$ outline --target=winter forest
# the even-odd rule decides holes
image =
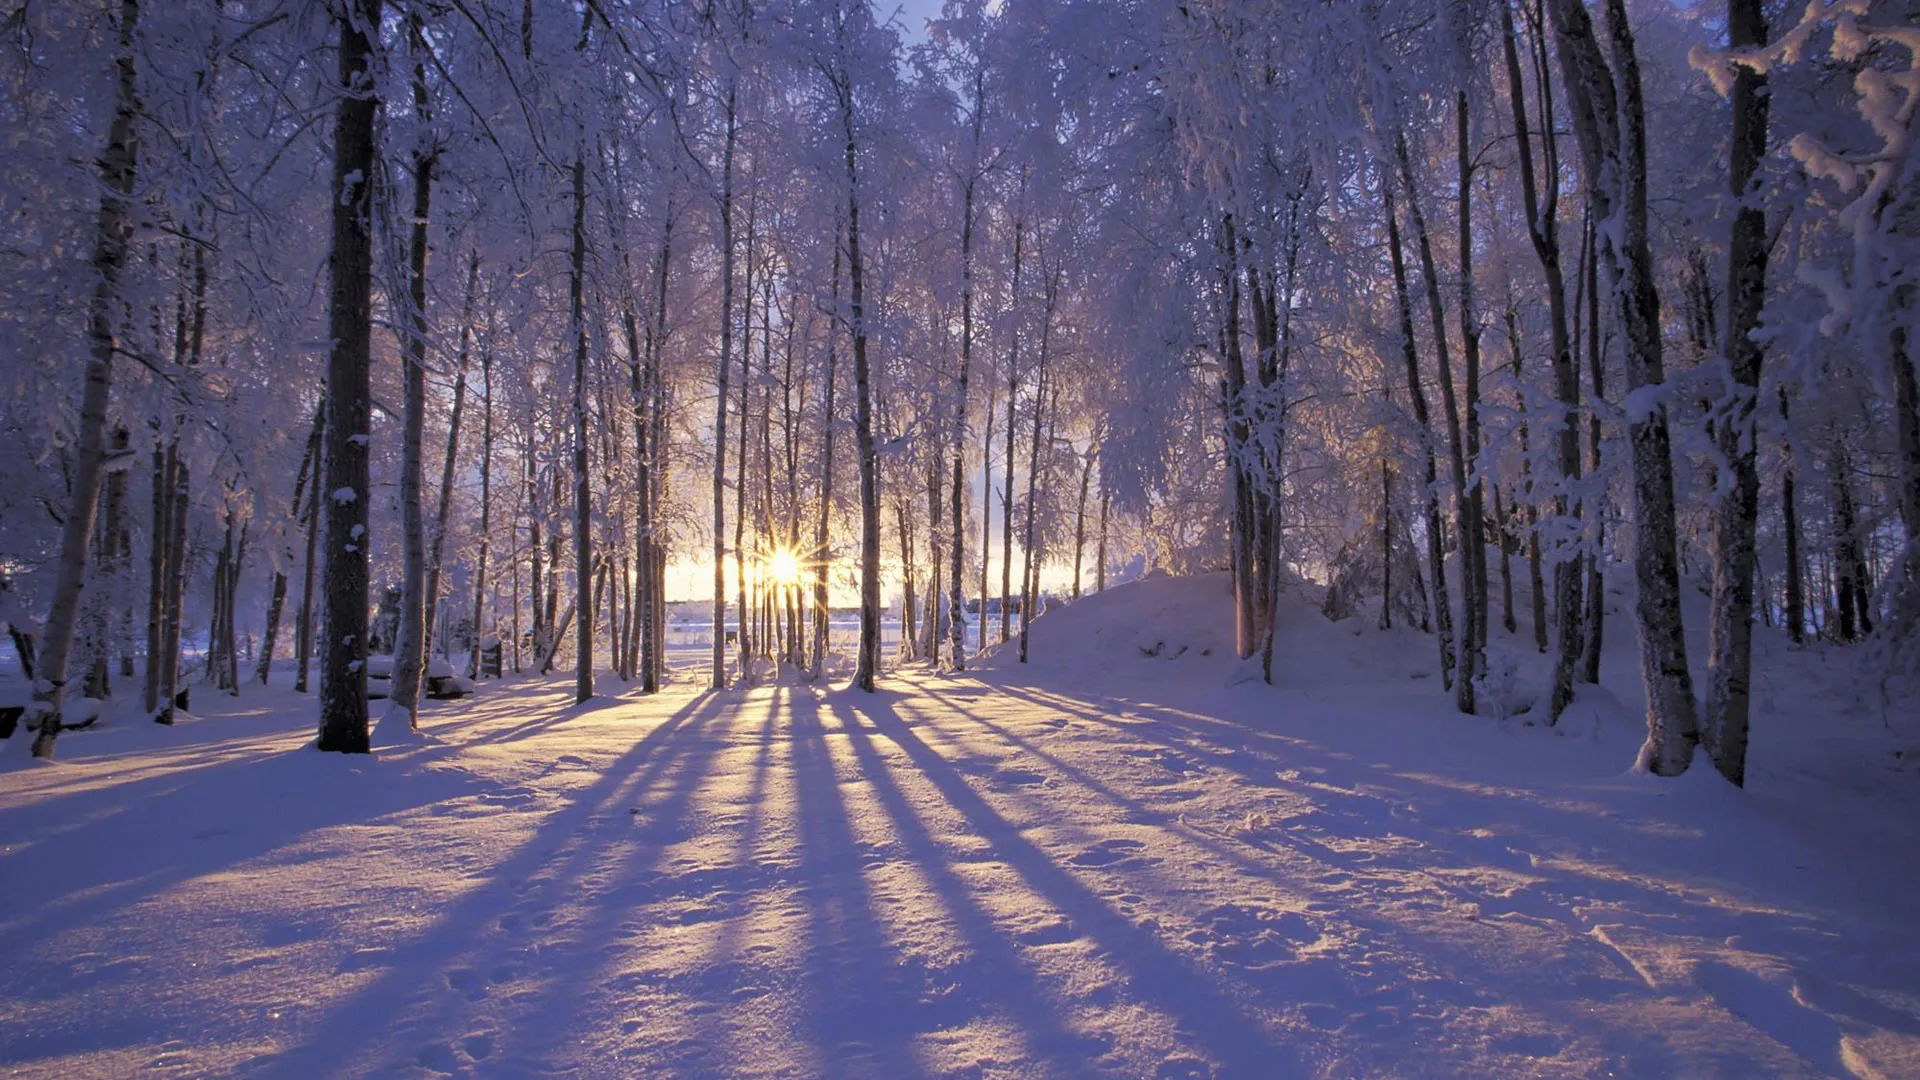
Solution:
[[[1920,415],[1920,4],[1899,0],[591,0],[0,0],[0,625],[0,1070],[13,1077],[901,1077],[1914,1076],[1920,1061]]]

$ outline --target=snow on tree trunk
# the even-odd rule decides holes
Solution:
[[[1559,142],[1552,125],[1551,79],[1545,77],[1545,35],[1535,33],[1535,60],[1541,106],[1544,167],[1537,170],[1526,108],[1526,95],[1511,7],[1503,2],[1500,7],[1504,66],[1521,170],[1523,202],[1530,242],[1541,265],[1547,291],[1553,387],[1562,414],[1554,428],[1554,449],[1561,480],[1552,498],[1552,515],[1564,526],[1576,523],[1582,508],[1574,504],[1568,492],[1582,476],[1579,433],[1576,422],[1580,388],[1572,341],[1564,275],[1561,264],[1558,224],[1560,181]],[[1576,550],[1554,552],[1553,575],[1556,650],[1549,701],[1549,724],[1554,723],[1571,701],[1576,667],[1584,649],[1584,634],[1581,561]],[[1538,577],[1540,538],[1536,527],[1528,544],[1535,590],[1536,639],[1545,634],[1543,603]]]
[[[1626,342],[1627,403],[1636,509],[1635,566],[1638,591],[1636,614],[1643,678],[1647,692],[1649,733],[1638,764],[1657,775],[1674,777],[1688,768],[1698,736],[1697,709],[1684,647],[1671,448],[1663,397],[1665,377],[1660,309],[1648,234],[1644,103],[1634,42],[1623,0],[1607,0],[1606,15],[1616,70],[1604,57],[1582,0],[1551,0],[1550,9],[1593,206],[1598,257],[1612,286]]]
[[[400,499],[403,566],[389,705],[381,720],[382,738],[404,737],[418,732],[418,707],[427,653],[426,546],[423,501],[425,385],[426,354],[431,327],[427,317],[428,235],[436,151],[425,142],[430,119],[425,74],[423,30],[417,6],[411,6],[406,17],[409,49],[413,55],[412,99],[420,144],[411,152],[412,210],[409,221],[408,301],[403,353],[402,455],[400,477]]]
[[[1715,559],[1709,620],[1707,694],[1701,720],[1701,745],[1720,773],[1735,785],[1744,785],[1752,663],[1751,656],[1759,479],[1756,464],[1756,418],[1763,350],[1752,334],[1759,328],[1765,299],[1768,252],[1764,208],[1754,202],[1756,174],[1766,147],[1769,106],[1765,75],[1743,66],[1738,69],[1731,91],[1732,131],[1729,170],[1730,191],[1738,202],[1728,251],[1727,326],[1722,356],[1726,383],[1723,400],[1716,408],[1715,440],[1728,473],[1718,479],[1712,529]],[[1728,0],[1729,48],[1737,50],[1763,46],[1767,30],[1760,0]]]
[[[127,205],[134,187],[136,146],[133,125],[139,108],[135,83],[135,31],[140,9],[137,0],[122,0],[116,32],[115,67],[115,106],[99,168],[102,189],[95,224],[91,262],[95,280],[88,311],[89,355],[84,369],[80,411],[74,446],[70,504],[63,523],[58,565],[48,618],[43,631],[34,686],[34,709],[40,722],[31,752],[37,758],[52,758],[60,726],[68,664],[83,590],[106,452],[105,439],[116,338],[115,320],[120,314],[119,279],[126,260],[128,240]]]
[[[381,18],[382,0],[348,0],[335,14],[339,22],[338,75],[341,96],[336,107],[331,192],[332,241],[329,262],[329,332],[331,341],[327,380],[326,499],[325,617],[322,630],[320,713],[316,745],[323,751],[364,753],[370,750],[367,709],[368,554],[371,321],[372,252],[371,215],[375,115],[378,102],[372,64]]]

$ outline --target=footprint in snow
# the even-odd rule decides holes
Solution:
[[[1202,925],[1184,935],[1185,940],[1206,949],[1209,954],[1224,963],[1250,970],[1257,970],[1297,960],[1301,946],[1317,942],[1321,935],[1310,920],[1299,912],[1276,909],[1262,905],[1230,903],[1214,907],[1201,915]]]
[[[1148,865],[1162,861],[1156,858],[1142,857],[1135,855],[1147,847],[1143,841],[1120,838],[1113,838],[1102,841],[1067,859],[1073,865],[1089,867],[1108,866],[1125,862],[1129,865]]]
[[[1012,768],[996,770],[993,774],[992,783],[996,788],[1016,788],[1036,786],[1044,786],[1047,782],[1047,778],[1044,774],[1030,770]]]
[[[493,1050],[493,1038],[491,1034],[486,1032],[477,1032],[467,1036],[461,1040],[461,1048],[471,1060],[478,1062],[485,1059],[491,1055]]]
[[[476,1002],[487,998],[490,993],[485,979],[477,971],[462,968],[447,972],[446,981],[449,988],[465,996],[467,1000]]]

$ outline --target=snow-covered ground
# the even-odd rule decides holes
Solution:
[[[693,676],[654,700],[622,695],[572,707],[569,680],[522,680],[424,710],[430,740],[353,759],[307,750],[313,706],[283,689],[195,699],[205,716],[171,729],[126,722],[62,738],[60,764],[29,764],[18,743],[0,751],[0,1073],[20,1077],[897,1077],[1920,1076],[1920,778],[1912,704],[1886,705],[1859,672],[1860,650],[1792,649],[1763,632],[1750,790],[1733,791],[1703,766],[1676,782],[1627,773],[1639,735],[1630,644],[1614,637],[1605,676],[1558,729],[1452,713],[1428,637],[1289,606],[1277,655],[1278,689],[1247,681],[1233,662],[1223,582],[1144,580],[1037,619],[1027,666],[1001,650],[975,675],[900,674],[877,696],[788,685],[709,695]],[[1507,703],[1524,704],[1540,667],[1525,639],[1496,635],[1520,671]]]

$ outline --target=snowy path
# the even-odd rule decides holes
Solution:
[[[0,1071],[17,1077],[746,1077],[1920,1076],[1920,951],[1910,925],[1912,894],[1880,895],[1874,881],[1837,880],[1857,854],[1819,850],[1710,786],[1573,774],[1568,740],[1525,741],[1435,708],[1382,743],[1377,700],[1238,688],[1170,706],[998,682],[906,675],[877,697],[790,687],[571,706],[557,681],[429,711],[434,743],[357,760],[303,751],[309,707],[292,698],[163,733],[129,728],[68,740],[68,765],[0,773]]]

